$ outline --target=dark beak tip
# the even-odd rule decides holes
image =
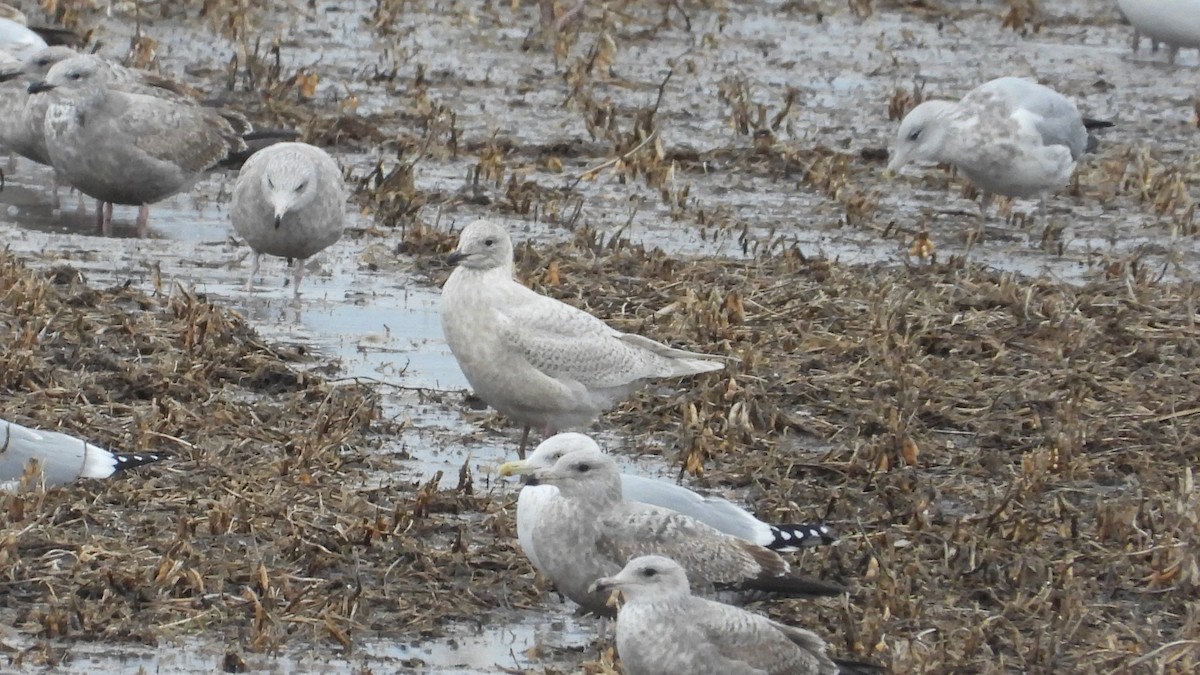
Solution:
[[[274,225],[275,229],[281,228],[280,227],[282,223],[282,217],[278,215],[277,214],[274,218]]]
[[[28,93],[34,94],[36,93],[40,93],[52,90],[55,86],[50,85],[45,82],[39,81],[30,84],[27,89]]]
[[[468,255],[456,251],[452,253],[445,259],[447,264],[453,266],[465,259]]]

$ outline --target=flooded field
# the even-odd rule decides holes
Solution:
[[[1191,474],[1198,450],[1196,276],[1200,263],[1200,53],[1187,50],[1173,67],[1146,49],[1134,54],[1112,2],[785,2],[556,2],[556,18],[544,20],[538,3],[375,0],[299,3],[57,1],[41,4],[100,45],[99,53],[163,71],[224,99],[264,125],[293,127],[337,157],[355,191],[348,235],[314,260],[296,305],[282,260],[265,258],[255,292],[242,291],[251,256],[227,224],[234,173],[214,172],[191,191],[153,206],[148,239],[135,238],[134,209],[118,207],[114,238],[96,235],[91,202],[65,190],[53,208],[48,167],[5,161],[0,213],[4,265],[60,301],[45,326],[81,311],[144,314],[167,345],[191,316],[226,325],[240,357],[280,378],[231,390],[215,375],[187,395],[164,389],[136,402],[63,394],[66,374],[8,378],[0,416],[85,433],[90,419],[105,418],[89,440],[160,448],[178,456],[114,486],[81,485],[32,501],[5,499],[0,556],[16,565],[0,579],[0,646],[18,671],[93,672],[616,673],[601,627],[540,584],[516,547],[511,513],[518,486],[495,478],[495,466],[514,455],[520,430],[475,403],[441,333],[438,292],[457,230],[478,217],[502,219],[518,244],[518,274],[525,282],[633,332],[741,360],[725,375],[654,385],[592,428],[628,470],[671,478],[731,498],[776,521],[829,520],[844,541],[795,559],[855,587],[851,599],[758,607],[823,635],[839,656],[869,660],[900,672],[1193,672],[1200,659],[1196,553],[1200,548],[1200,509]],[[1072,98],[1086,116],[1115,122],[1040,223],[1033,200],[1001,201],[977,241],[977,196],[947,169],[914,167],[884,175],[898,107],[920,97],[956,97],[1000,75],[1032,76]],[[95,550],[130,577],[116,582],[97,568],[59,579],[61,549],[81,559]],[[94,543],[94,527],[127,521],[141,544],[121,553],[115,536]],[[150,379],[185,356],[130,351]],[[291,425],[285,412],[311,422],[338,409],[338,433]],[[218,533],[210,515],[227,508],[246,524]],[[189,537],[157,532],[202,511]],[[29,307],[0,297],[0,326]],[[927,235],[933,259],[912,255]],[[164,561],[196,574],[177,580]]]

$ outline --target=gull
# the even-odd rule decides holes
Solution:
[[[764,522],[729,501],[713,497],[704,497],[680,485],[622,472],[620,476],[622,494],[625,500],[660,507],[693,518],[722,532],[779,552],[793,552],[801,548],[833,543],[837,538],[828,526],[821,524],[789,524],[773,525]],[[522,487],[518,496],[516,521],[518,541],[527,558],[540,573],[547,574],[538,561],[532,538],[533,530],[544,513],[555,508],[562,499],[557,488],[551,485],[528,484]],[[539,444],[525,461],[526,471],[551,468],[566,453],[579,449],[591,449],[602,452],[594,440],[583,434],[568,432],[555,435]],[[507,463],[501,473],[513,470],[513,465]]]
[[[617,331],[589,313],[535,292],[514,280],[513,246],[506,230],[494,222],[479,219],[463,229],[457,247],[447,262],[457,265],[442,289],[442,324],[447,343],[476,395],[500,412],[524,426],[518,454],[523,458],[531,426],[539,426],[547,437],[558,431],[587,425],[650,380],[693,375],[722,369],[725,365],[712,356],[676,349],[644,337]]]
[[[67,484],[81,478],[107,478],[118,472],[160,460],[161,456],[150,453],[114,453],[63,433],[33,429],[0,419],[0,491],[12,492],[20,489],[23,477],[32,463],[36,462],[36,472],[47,487]]]
[[[652,554],[672,557],[685,567],[694,590],[707,595],[731,593],[737,600],[763,593],[796,596],[838,595],[846,591],[839,585],[798,576],[777,552],[721,532],[693,518],[663,508],[626,500],[622,494],[620,476],[614,460],[595,448],[586,447],[566,453],[551,467],[533,469],[525,459],[501,466],[501,473],[531,475],[531,480],[556,487],[563,498],[543,508],[531,525],[530,544],[539,566],[558,591],[591,613],[608,614],[607,597],[589,588],[600,577],[615,574],[633,557]]]
[[[21,22],[8,18],[0,18],[0,50],[18,59],[23,59],[33,52],[47,46],[45,40]]]
[[[909,112],[899,126],[888,170],[894,173],[911,161],[953,164],[984,192],[979,211],[983,216],[993,194],[1039,199],[1040,214],[1044,219],[1046,194],[1068,184],[1077,162],[1085,152],[1095,149],[1096,139],[1089,135],[1089,128],[1111,127],[1111,123],[1084,119],[1070,100],[1051,89],[1027,79],[1004,77],[987,82],[968,93],[961,101],[930,100],[922,103]]]
[[[217,166],[229,156],[247,150],[242,135],[250,126],[235,126],[227,115],[209,108],[174,99],[123,90],[106,85],[107,63],[93,56],[77,56],[53,65],[45,79],[29,86],[29,93],[51,96],[43,123],[50,162],[63,178],[78,190],[105,203],[101,220],[102,230],[110,224],[112,204],[139,205],[137,223],[139,234],[147,233],[149,205],[190,188],[204,172]]]
[[[1118,8],[1134,28],[1134,51],[1137,51],[1137,40],[1143,35],[1151,39],[1153,45],[1161,43],[1167,46],[1168,63],[1175,64],[1179,50],[1183,48],[1200,48],[1200,0],[1117,0]]]
[[[833,660],[826,654],[826,642],[812,631],[786,625],[740,608],[692,595],[687,570],[673,559],[656,555],[647,555],[631,559],[618,574],[597,579],[591,586],[592,592],[603,595],[619,590],[624,600],[617,615],[616,644],[622,672],[628,675],[836,675],[840,673],[878,672],[882,669],[867,664]]]
[[[341,172],[334,160],[323,150],[304,143],[278,143],[256,153],[242,167],[233,191],[231,214],[232,225],[254,251],[253,267],[246,283],[246,290],[251,291],[262,253],[285,257],[290,265],[296,258],[293,282],[294,297],[298,298],[305,260],[336,242],[344,234],[345,206],[348,194]]]

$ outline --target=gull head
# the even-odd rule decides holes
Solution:
[[[953,101],[931,100],[922,103],[909,112],[901,122],[891,153],[891,157],[887,169],[890,173],[897,171],[911,161],[939,161],[946,134],[946,126],[943,122],[944,115],[957,105]]]
[[[39,50],[33,53],[23,62],[23,74],[32,82],[45,79],[53,66],[64,61],[81,55],[69,47],[61,46],[51,46]]]
[[[618,574],[610,577],[603,577],[593,582],[589,588],[591,593],[608,593],[619,590],[630,600],[635,600],[640,598],[653,599],[689,594],[689,589],[686,571],[674,560],[661,556],[650,555],[631,559]]]
[[[581,434],[561,434],[547,440],[539,448],[561,436],[573,436],[567,442],[577,442],[581,439],[586,441],[577,449],[567,451],[550,466],[533,466],[533,459],[511,462],[500,467],[501,475],[527,475],[531,477],[531,484],[555,485],[566,498],[576,498],[589,503],[608,504],[619,502],[622,498],[620,473],[614,460],[603,453],[595,443]]]
[[[101,85],[105,82],[105,63],[98,57],[90,55],[77,55],[54,64],[42,80],[32,83],[28,88],[29,93],[39,93],[54,90],[61,90],[66,92],[89,90],[102,91]]]
[[[475,270],[487,270],[499,268],[511,268],[513,259],[513,247],[508,234],[504,228],[498,224],[487,220],[476,220],[464,228],[460,236],[457,248],[447,259],[448,264]]]
[[[565,455],[573,451],[586,449],[602,452],[597,444],[589,437],[583,434],[574,432],[556,434],[540,443],[526,459],[504,463],[498,469],[500,476],[526,475],[526,484],[535,485],[539,482],[533,475],[538,469],[550,469]]]
[[[273,208],[274,226],[277,230],[282,225],[287,214],[298,211],[314,199],[318,180],[316,164],[298,152],[284,152],[271,157],[262,172],[260,185],[264,200]]]

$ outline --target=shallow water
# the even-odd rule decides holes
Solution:
[[[850,15],[844,2],[817,3],[826,11],[821,20],[787,2],[734,3],[727,13],[692,9],[690,33],[675,23],[649,39],[617,29],[611,80],[594,87],[625,113],[652,103],[671,61],[680,64],[658,116],[664,145],[705,151],[751,144],[731,131],[728,108],[714,94],[724,77],[745,79],[753,101],[777,110],[787,86],[800,88],[800,99],[777,138],[795,147],[824,146],[850,153],[888,145],[896,123],[886,120],[891,91],[923,81],[926,92],[957,97],[982,81],[1001,75],[1034,75],[1074,98],[1085,114],[1119,122],[1106,136],[1099,163],[1111,149],[1147,146],[1161,161],[1185,168],[1186,186],[1196,200],[1200,133],[1191,123],[1192,99],[1200,89],[1200,65],[1193,51],[1176,68],[1128,51],[1128,32],[1104,2],[1056,2],[1045,28],[1027,38],[999,27],[1004,3],[968,3],[973,12],[943,25],[914,11],[878,10],[867,19]],[[116,238],[96,237],[91,213],[77,213],[78,195],[62,191],[62,210],[51,208],[48,170],[23,161],[5,169],[6,187],[0,194],[0,233],[7,245],[39,266],[67,261],[100,285],[126,283],[151,290],[157,278],[209,296],[243,313],[268,339],[304,345],[338,364],[341,377],[378,380],[389,416],[411,418],[414,431],[385,445],[384,452],[409,452],[412,475],[427,478],[440,469],[450,478],[465,461],[482,477],[514,450],[515,430],[502,441],[463,441],[474,428],[459,410],[422,401],[420,390],[457,391],[468,388],[441,336],[437,291],[411,273],[409,262],[392,254],[400,233],[372,231],[369,217],[358,216],[349,235],[316,259],[319,269],[305,275],[302,305],[293,307],[282,261],[265,259],[254,293],[240,289],[251,260],[228,228],[226,206],[234,175],[216,173],[188,193],[153,206],[150,240],[133,238],[133,210],[118,207]],[[430,97],[454,110],[466,140],[507,137],[518,147],[509,162],[546,187],[562,186],[597,160],[563,157],[563,174],[540,169],[526,149],[589,138],[580,113],[562,104],[568,91],[549,49],[520,49],[537,12],[530,3],[476,11],[450,2],[409,3],[390,36],[363,28],[374,1],[322,2],[321,20],[271,13],[263,23],[264,35],[286,34],[282,54],[285,71],[307,65],[322,76],[315,96],[325,104],[354,94],[363,113],[405,110],[417,64],[426,67]],[[742,256],[741,229],[753,240],[782,236],[808,254],[854,263],[901,264],[913,232],[927,227],[943,256],[966,251],[965,233],[975,227],[975,206],[918,168],[886,181],[880,164],[864,187],[880,204],[871,223],[847,225],[843,204],[794,175],[774,177],[715,164],[708,173],[680,172],[675,179],[692,190],[687,212],[673,215],[656,190],[607,175],[577,185],[584,203],[581,220],[605,232],[623,231],[631,238],[681,255]],[[1200,258],[1196,237],[1179,235],[1131,195],[1058,195],[1050,200],[1051,217],[1068,225],[1062,256],[1037,249],[1039,228],[990,238],[970,248],[971,260],[1011,271],[1080,281],[1110,262],[1136,259],[1167,266],[1174,277],[1194,278]],[[348,657],[325,648],[274,655],[245,655],[252,668],[282,673],[357,671],[477,673],[537,665],[523,653],[536,642],[582,646],[595,637],[595,624],[575,621],[561,604],[535,616],[510,612],[511,623],[495,628],[458,627],[453,638],[416,645],[364,638]],[[161,648],[69,644],[72,660],[58,671],[212,672],[225,654],[224,640],[191,637]],[[186,19],[145,19],[142,30],[156,38],[164,71],[220,74],[236,46]],[[466,152],[457,158],[430,156],[417,165],[418,190],[454,192],[478,158]],[[497,210],[466,203],[427,209],[422,219],[456,227]],[[119,3],[112,18],[97,17],[110,55],[132,35],[132,18]],[[517,238],[551,239],[569,236],[559,225],[507,215]],[[333,150],[357,175],[394,153],[386,148]],[[658,458],[621,459],[637,471],[671,474]],[[726,226],[702,229],[693,218],[699,210],[726,215]],[[396,83],[366,84],[361,80],[376,67],[398,71]],[[592,44],[595,35],[584,35],[569,60]],[[651,30],[658,14],[650,12],[635,29]],[[516,486],[492,482],[498,495],[511,494]],[[1018,202],[1015,211],[1033,211],[1032,202]]]

